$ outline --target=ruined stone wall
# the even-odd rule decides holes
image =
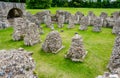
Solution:
[[[7,18],[9,11],[14,8],[19,9],[23,14],[21,15],[25,16],[25,3],[21,3],[9,2],[1,2],[0,0],[0,20],[1,22],[5,22],[6,23],[5,26],[9,26],[9,24]]]

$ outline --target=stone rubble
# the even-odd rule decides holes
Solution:
[[[75,26],[75,16],[71,14],[69,17],[68,29],[69,28],[74,28]]]
[[[8,23],[7,25],[6,21],[0,21],[0,29],[4,29],[8,27]]]
[[[56,31],[51,31],[47,36],[43,44],[42,45],[42,49],[46,52],[57,53],[63,48],[62,44],[62,40],[59,33]]]
[[[115,12],[111,14],[111,15],[113,19],[113,20],[117,20],[120,16],[120,12],[118,11]]]
[[[68,52],[65,56],[65,58],[68,58],[72,60],[73,61],[78,62],[80,62],[78,61],[83,62],[84,59],[87,53],[87,52],[84,48],[83,44],[83,40],[81,36],[77,34],[72,38],[72,42],[70,48]]]
[[[15,18],[15,26],[13,26],[14,30],[13,37],[12,35],[13,39],[13,40],[18,41],[18,40],[22,40],[24,38],[25,32],[26,22],[25,24],[25,19],[21,18]]]
[[[49,13],[51,12],[48,10],[44,10],[46,11],[38,12],[33,16],[37,17],[38,21],[39,19],[40,24],[45,23],[45,18],[46,12],[50,12]]]
[[[84,14],[78,11],[78,12],[75,13],[75,24],[80,24],[80,22],[81,18],[85,15]]]
[[[67,23],[68,25],[69,20],[69,16],[72,14],[66,11],[61,10],[57,10],[56,13],[56,15],[55,15],[58,22],[58,16],[61,15],[61,12],[64,17],[64,23]]]
[[[93,26],[94,25],[94,21],[96,17],[96,15],[91,11],[89,11],[88,14],[88,24]]]
[[[69,16],[72,14],[66,11],[65,12],[65,23],[67,23],[68,25],[69,20]]]
[[[50,28],[52,25],[52,21],[50,11],[47,11],[46,9],[44,17],[44,22],[46,25],[46,26]]]
[[[61,11],[61,13],[60,11],[58,15],[57,13],[57,19],[58,17],[57,21],[58,19],[58,27],[61,28],[63,27],[65,20],[65,15],[63,11]]]
[[[34,71],[35,67],[35,63],[31,56],[32,56],[32,53],[30,52],[28,52],[22,48],[18,48],[20,49],[5,50],[0,50],[0,78],[39,78],[35,75]]]
[[[100,32],[102,27],[102,21],[100,17],[96,17],[94,21],[93,27],[93,31],[96,32]]]
[[[119,56],[120,52],[120,31],[117,32],[117,37],[116,37],[113,49],[112,53],[109,64],[108,65],[108,69],[111,71],[109,72],[116,73],[120,74],[120,54]]]
[[[88,26],[88,18],[89,17],[85,16],[81,18],[80,23],[80,28],[78,29],[83,30],[87,30]]]
[[[24,39],[24,44],[28,46],[31,46],[35,44],[40,42],[40,38],[38,26],[34,23],[30,23],[30,21],[27,27],[26,25],[26,31]]]
[[[120,18],[117,19],[119,20],[116,20],[112,30],[113,35],[114,34],[118,34],[118,33],[120,30]]]
[[[41,26],[40,27],[41,21],[39,21],[39,20],[36,16],[31,14],[32,13],[26,12],[26,19],[33,23],[34,23],[38,26],[40,34],[43,34],[44,32]]]
[[[98,17],[100,17],[102,21],[102,25],[103,27],[107,27],[107,22],[108,14],[104,12],[101,12],[100,16]]]
[[[113,27],[115,24],[115,20],[113,18],[109,17],[107,19],[106,17],[107,23],[106,27],[113,28]]]

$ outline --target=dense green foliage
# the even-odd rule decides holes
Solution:
[[[34,9],[44,9],[52,7],[51,6],[52,0],[29,0],[25,3],[27,4],[27,8]]]
[[[100,0],[95,1],[93,0],[70,0],[72,1],[64,0],[66,1],[62,0],[53,0],[52,5],[52,7],[58,6],[59,7],[81,7],[94,8],[120,8],[120,0],[113,1],[109,0],[102,0],[104,1]]]
[[[115,1],[109,0],[95,0],[97,1],[93,0],[0,0],[0,1],[13,2],[25,2],[26,1],[27,8],[32,9],[44,9],[52,7],[50,6],[55,7],[80,7],[87,8],[85,7],[90,8],[120,8],[120,0],[113,0]]]

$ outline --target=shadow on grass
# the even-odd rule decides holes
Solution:
[[[17,43],[18,44],[22,42],[22,40],[16,41],[15,41],[11,39],[7,41],[6,40],[5,44],[6,42],[10,44],[14,44]]]

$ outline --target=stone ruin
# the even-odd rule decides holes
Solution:
[[[55,17],[56,16],[57,23],[58,21],[59,14],[60,16],[62,12],[62,16],[64,16],[64,23],[68,23],[69,21],[69,16],[72,14],[66,11],[58,10],[57,9],[56,13]]]
[[[88,26],[88,18],[89,17],[85,16],[81,18],[80,23],[80,28],[78,29],[83,30],[87,30]]]
[[[62,44],[62,40],[59,33],[57,31],[53,31],[49,33],[46,38],[43,44],[42,45],[42,49],[46,52],[57,53],[63,48]]]
[[[68,25],[69,21],[69,16],[72,14],[66,11],[65,12],[65,23],[67,23]]]
[[[93,27],[94,25],[93,30],[93,31],[98,32],[100,32],[102,27],[102,21],[100,17],[96,17],[94,21]]]
[[[29,12],[26,12],[26,16],[25,16],[28,21],[29,19],[29,21],[34,23],[38,22],[40,25],[40,21],[39,23],[37,17],[33,15]]]
[[[118,11],[117,11],[113,13],[112,12],[111,17],[114,19],[112,20],[117,20],[120,16],[120,12]]]
[[[8,2],[0,1],[0,19],[1,25],[0,23],[0,28],[3,28],[1,29],[14,25],[12,23],[14,22],[13,19],[19,17],[24,17],[25,15],[25,3],[19,3],[13,2],[15,3],[11,2]]]
[[[34,15],[36,18],[37,16],[37,18],[40,22],[40,24],[45,23],[45,18],[46,12],[51,12],[49,11],[46,10],[46,11],[39,12]]]
[[[28,46],[31,46],[35,44],[40,42],[40,37],[38,27],[35,23],[30,23],[30,21],[27,27],[26,25],[26,31],[24,39],[24,44]]]
[[[89,11],[88,14],[88,21],[89,23],[88,24],[93,26],[95,18],[96,18],[96,15],[91,11]]]
[[[75,13],[75,24],[80,24],[80,22],[81,18],[85,15],[84,14],[78,11],[78,12]]]
[[[41,34],[45,33],[44,32],[41,26],[40,27],[41,21],[39,21],[39,20],[36,16],[31,14],[32,13],[26,12],[26,20],[30,21],[31,22],[36,24],[37,25],[39,29],[39,33]]]
[[[12,28],[14,28],[14,32],[12,38],[13,36],[13,40],[18,41],[18,40],[22,40],[24,38],[25,32],[26,22],[25,24],[25,19],[21,18],[16,18],[15,21],[15,26]]]
[[[22,48],[18,48],[20,49],[5,50],[0,50],[0,78],[38,78],[35,74],[34,70],[35,68],[35,63],[31,56],[32,56],[32,53],[30,52],[28,52]]]
[[[13,40],[18,41],[19,40],[23,40],[24,38],[24,44],[30,46],[34,45],[35,44],[40,42],[40,38],[38,26],[34,23],[32,23],[28,20],[23,18],[16,18],[15,21],[16,25],[14,27],[14,32],[12,38],[13,36]]]
[[[115,24],[115,20],[113,18],[109,17],[107,19],[106,17],[107,23],[105,27],[113,28],[113,27]]]
[[[5,20],[1,21],[0,22],[0,29],[4,29],[8,27],[8,24],[6,22],[8,21],[3,21]]]
[[[101,18],[102,22],[102,26],[105,27],[107,26],[107,19],[105,18],[108,18],[108,14],[104,12],[101,12],[101,13],[99,17]]]
[[[44,23],[45,23],[47,27],[51,28],[52,26],[52,22],[51,15],[50,11],[45,11],[44,19]]]
[[[119,17],[117,21],[116,19],[114,26],[113,27],[112,33],[117,34],[118,34],[118,33],[120,30],[120,19]]]
[[[72,38],[72,42],[70,48],[68,52],[65,56],[65,58],[68,58],[72,60],[73,61],[78,62],[80,62],[78,61],[83,62],[84,59],[87,53],[87,52],[84,48],[83,44],[83,40],[81,36],[77,34]]]
[[[71,14],[69,17],[68,29],[69,28],[74,28],[75,26],[75,16]]]
[[[61,28],[62,28],[64,24],[65,20],[65,16],[64,11],[59,11],[58,13],[57,11],[56,17],[57,15],[58,27]]]
[[[116,33],[118,33],[116,38],[115,41],[115,42],[112,53],[109,64],[108,63],[108,68],[110,71],[111,72],[115,74],[116,73],[120,75],[120,54],[119,56],[120,52],[120,31],[118,32]]]

